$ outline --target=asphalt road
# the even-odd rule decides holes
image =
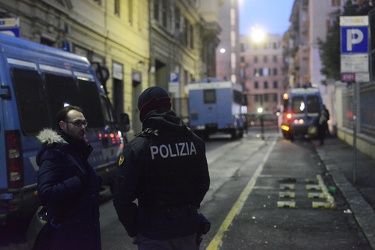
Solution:
[[[210,189],[202,203],[200,211],[208,217],[212,224],[211,230],[203,239],[201,249],[335,249],[371,249],[355,220],[345,201],[335,187],[329,177],[325,175],[325,167],[320,161],[311,142],[304,140],[296,140],[292,143],[281,138],[275,131],[266,132],[264,141],[255,128],[243,138],[234,141],[225,136],[212,137],[206,144],[211,181]],[[100,208],[101,214],[102,249],[106,250],[125,249],[138,249],[131,242],[124,229],[118,220],[109,195],[105,198]],[[0,246],[0,249],[26,249],[24,244],[19,242],[6,246]],[[325,187],[329,192],[329,203],[327,198],[318,198],[323,192]],[[309,198],[313,192],[313,198]]]
[[[213,228],[204,239],[202,249],[327,249],[372,249],[357,224],[345,201],[333,184],[332,180],[325,173],[325,166],[321,163],[311,142],[303,139],[292,142],[283,139],[277,135],[273,134],[266,135],[266,140],[262,141],[251,133],[242,143],[211,163],[211,168],[232,168],[237,169],[207,201],[200,210],[213,222]]]

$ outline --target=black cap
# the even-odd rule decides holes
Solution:
[[[148,88],[142,92],[138,99],[138,108],[140,112],[140,118],[141,122],[143,122],[146,115],[150,112],[154,110],[170,110],[171,108],[171,100],[167,92],[161,87],[157,86],[153,86]]]

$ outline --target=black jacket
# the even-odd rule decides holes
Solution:
[[[39,167],[38,182],[38,195],[43,205],[47,206],[48,214],[48,220],[57,220],[61,224],[54,232],[51,241],[51,245],[49,249],[101,249],[99,214],[99,193],[100,181],[95,171],[88,163],[87,159],[92,150],[91,145],[81,142],[77,142],[66,137],[63,137],[54,131],[49,129],[44,129],[38,136],[39,141],[43,144],[37,155],[36,161]]]
[[[143,125],[143,132],[127,144],[119,160],[119,166],[114,188],[114,204],[119,218],[130,236],[135,236],[139,233],[144,236],[154,239],[165,240],[190,235],[197,232],[198,226],[197,210],[209,187],[210,182],[204,142],[197,136],[175,115],[173,111],[161,112],[154,111],[148,114]],[[134,202],[138,198],[138,205]]]

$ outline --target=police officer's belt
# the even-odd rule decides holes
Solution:
[[[141,208],[140,211],[142,213],[146,216],[150,218],[160,217],[167,218],[173,218],[197,215],[197,208],[192,206],[182,206],[184,207],[171,208],[155,209],[145,208]]]

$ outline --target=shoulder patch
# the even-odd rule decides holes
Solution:
[[[125,159],[123,155],[120,155],[118,162],[118,166],[121,166]]]

